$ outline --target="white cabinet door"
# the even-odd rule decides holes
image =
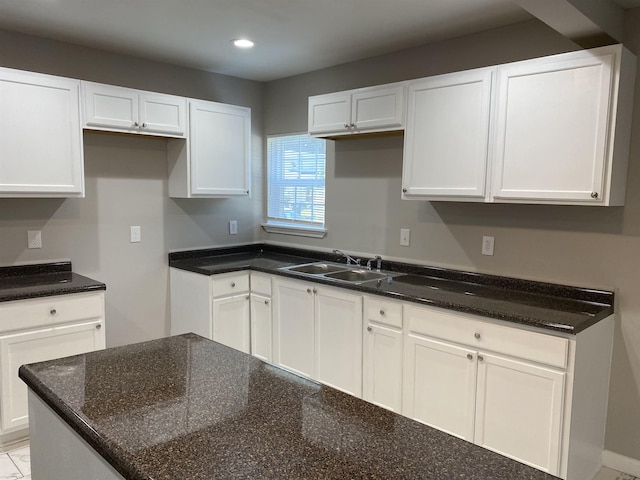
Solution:
[[[139,125],[142,133],[152,133],[169,134],[173,136],[184,137],[186,133],[186,117],[187,105],[186,98],[162,94],[146,92],[140,92],[139,103]]]
[[[246,353],[250,353],[250,297],[248,293],[243,294],[214,299],[212,303],[213,340]]]
[[[402,405],[402,376],[403,336],[401,330],[380,325],[369,323],[364,331],[363,348],[363,399],[375,404],[391,410],[397,413],[401,413]]]
[[[315,379],[323,383],[358,397],[362,397],[362,297],[335,289],[323,288],[316,288],[315,303]]]
[[[309,97],[308,106],[308,129],[310,135],[329,134],[350,134],[351,130],[351,94],[347,92],[334,93]]]
[[[271,298],[267,296],[251,293],[251,307],[250,311],[251,325],[251,354],[265,361],[272,362],[272,321]]]
[[[0,405],[0,417],[2,424],[2,434],[28,427],[27,387],[18,377],[18,370],[21,365],[53,359],[97,350],[105,347],[104,333],[101,321],[97,321],[12,334],[0,337],[0,363],[2,398]]]
[[[83,164],[83,148],[81,132],[79,98],[80,84],[77,80],[0,68],[0,197],[82,197],[84,193]]]
[[[564,394],[566,373],[521,361],[501,357],[480,352],[478,356],[478,374],[475,443],[479,445],[540,469],[554,475],[559,475]]]
[[[409,83],[408,113],[404,145],[403,176],[403,198],[446,197],[484,200],[488,160],[489,133],[493,68],[487,68],[432,77]]]
[[[250,109],[248,108],[211,102],[190,100],[189,104],[190,120],[190,196],[249,196],[251,124]]]
[[[393,85],[391,86],[377,87],[355,91],[352,95],[351,104],[351,125],[353,133],[358,133],[363,131],[384,129],[387,130],[401,129],[404,124],[405,100],[405,85]]]
[[[403,384],[403,415],[469,441],[473,441],[474,427],[476,380],[476,351],[420,336],[410,334],[405,337],[404,375]]]
[[[139,125],[139,105],[138,94],[136,90],[114,86],[87,82],[83,82],[83,86],[85,109],[85,125],[89,127],[107,127],[105,128],[137,132]]]
[[[496,152],[494,175],[494,198],[501,201],[515,200],[602,203],[607,153],[608,136],[612,106],[612,75],[615,55],[611,53],[595,55],[587,51],[577,57],[559,61],[554,57],[532,60],[499,67],[498,72],[499,91],[497,113]]]
[[[313,286],[299,281],[291,281],[276,279],[274,283],[273,310],[274,315],[273,322],[274,327],[273,354],[274,363],[283,367],[310,378],[314,377],[315,336],[314,329],[314,299]]]

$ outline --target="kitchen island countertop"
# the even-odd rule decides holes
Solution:
[[[245,354],[193,334],[187,334],[20,367],[20,376],[37,396],[127,480],[234,479],[419,479],[442,480],[456,478],[484,480],[551,479],[555,477],[346,394],[295,375]]]

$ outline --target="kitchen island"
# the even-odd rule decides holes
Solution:
[[[458,478],[483,480],[548,479],[557,478],[313,381],[304,378],[192,333],[20,367],[20,376],[29,387],[32,469],[33,480],[127,479],[131,480],[226,479],[447,479]]]

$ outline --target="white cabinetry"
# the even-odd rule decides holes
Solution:
[[[403,185],[403,199],[417,196],[435,199],[439,197],[460,197],[464,199],[484,201],[486,190],[486,177],[487,173],[492,79],[495,72],[493,67],[443,75],[410,82],[408,88],[408,109],[404,148]]]
[[[493,198],[497,201],[514,201],[616,205],[624,204],[630,124],[629,107],[632,102],[635,59],[626,49],[619,45],[532,60],[501,66],[498,71],[498,94]]]
[[[403,198],[408,199],[592,205],[623,205],[625,195],[636,58],[619,44],[486,68],[432,77],[410,82],[403,168]]]
[[[251,326],[251,353],[255,356],[265,361],[272,362],[272,325],[271,276],[254,272],[251,272],[250,276],[251,294],[251,306],[250,310]]]
[[[126,88],[82,81],[82,86],[84,98],[85,128],[91,129],[164,136],[181,137],[186,137],[186,107],[187,103],[185,98],[171,95],[141,91]]]
[[[222,274],[212,277],[212,319],[211,336],[213,340],[246,353],[250,353],[250,307],[249,276],[248,271],[230,274]]]
[[[365,296],[363,309],[365,328],[363,342],[363,399],[398,413],[402,411],[402,365],[403,359],[402,304],[374,296]]]
[[[199,100],[189,100],[189,137],[187,141],[173,140],[168,143],[169,175],[169,196],[179,198],[248,196],[250,192],[251,134],[251,112],[249,108]]]
[[[308,129],[310,135],[320,137],[349,135],[353,134],[403,130],[405,109],[405,84],[396,84],[384,85],[309,97],[308,110]]]
[[[361,398],[362,392],[362,296],[350,294],[342,290],[299,281],[279,279],[274,280],[274,363]]]
[[[471,316],[434,308],[404,305],[405,328],[403,414],[554,475],[571,479],[591,478],[600,467],[599,452],[603,447],[604,432],[613,322],[610,317],[571,339],[503,325]],[[596,385],[593,396],[575,395],[573,391],[587,389]],[[589,352],[599,358],[588,358]]]
[[[95,292],[13,301],[0,304],[0,409],[1,433],[4,434],[28,428],[27,387],[18,377],[18,370],[21,365],[103,349],[105,345],[104,318],[104,294]]]
[[[71,79],[9,69],[0,68],[0,197],[84,197],[83,160],[83,148],[80,119],[80,81]]]

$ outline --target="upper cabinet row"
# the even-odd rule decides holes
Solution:
[[[402,194],[403,199],[589,205],[624,205],[636,61],[635,57],[619,44],[479,69],[448,74],[411,81],[406,84],[406,121],[403,128],[389,123],[385,131],[405,129]],[[345,92],[309,98],[309,131],[318,136],[337,136],[332,132],[318,132],[318,104],[331,105],[331,96],[343,97]],[[369,109],[378,118],[389,118],[393,110],[390,102],[370,102],[377,107]],[[371,88],[370,96],[385,90],[386,86]],[[324,116],[323,124],[328,126],[332,122]],[[360,89],[358,95],[366,95],[367,89]]]
[[[249,108],[186,98],[10,69],[0,68],[0,197],[84,197],[84,190],[82,129],[164,137],[168,138],[167,152],[169,167],[169,196],[182,198],[248,196],[250,192],[250,172],[251,112]]]

